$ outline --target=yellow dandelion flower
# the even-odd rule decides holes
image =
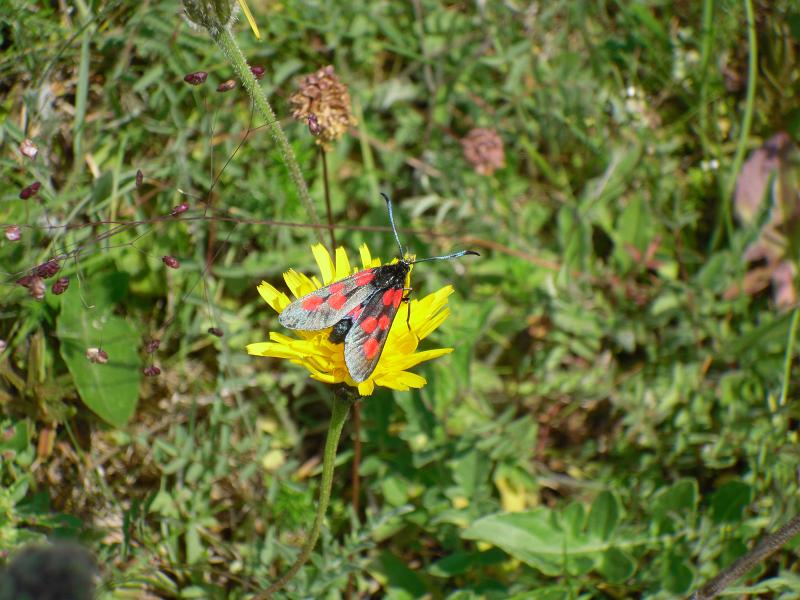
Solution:
[[[351,377],[345,363],[343,345],[331,343],[328,338],[331,329],[319,331],[293,331],[299,338],[270,331],[270,341],[248,344],[247,349],[248,354],[286,359],[307,369],[313,378],[326,383],[344,383],[357,388],[361,396],[371,395],[376,385],[402,391],[424,387],[426,379],[407,370],[420,363],[452,352],[453,348],[442,348],[416,352],[419,342],[440,326],[449,315],[447,300],[454,288],[448,285],[420,299],[414,299],[401,305],[389,331],[383,352],[373,372],[364,382],[356,383]],[[322,279],[306,276],[293,270],[284,273],[284,279],[294,298],[300,298],[322,287],[350,276],[361,270],[381,266],[380,260],[372,257],[366,243],[360,247],[361,269],[352,266],[343,247],[336,248],[334,260],[322,244],[312,246],[312,252],[319,268]],[[279,314],[294,300],[268,283],[262,282],[257,289],[267,304]]]

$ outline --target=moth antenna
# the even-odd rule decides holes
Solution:
[[[437,260],[443,260],[456,258],[467,255],[472,255],[481,256],[478,252],[470,250],[465,250],[447,255],[431,257],[416,260],[408,264],[413,264],[430,261]]]
[[[387,205],[390,223],[396,240],[399,248],[401,260],[404,256],[404,251],[394,222],[392,204],[390,198],[386,194],[381,192],[382,197],[385,199]]]

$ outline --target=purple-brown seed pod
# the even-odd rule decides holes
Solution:
[[[224,333],[222,329],[217,327],[210,327],[207,331],[209,332],[208,333],[217,337],[223,337]]]
[[[30,198],[37,194],[42,185],[38,182],[34,182],[20,191],[19,198],[25,200]]]
[[[143,173],[141,170],[137,169],[135,177],[135,184],[138,189],[143,183],[144,177]]]
[[[21,240],[21,232],[19,226],[15,225],[12,225],[5,228],[5,235],[6,239],[13,242]]]
[[[264,77],[266,70],[263,66],[251,66],[250,69],[252,73],[256,80],[260,80]]]
[[[236,80],[230,79],[220,83],[217,87],[217,92],[223,93],[232,90],[236,87]]]
[[[160,340],[158,339],[152,339],[147,343],[146,348],[146,352],[149,353],[154,353],[160,346]]]
[[[51,285],[51,290],[54,295],[59,295],[64,293],[68,288],[70,281],[68,277],[61,277],[55,282]]]
[[[179,269],[180,265],[179,261],[175,258],[171,256],[166,255],[162,256],[162,260],[165,265],[173,269]]]
[[[60,269],[60,262],[56,259],[51,259],[41,264],[36,266],[33,270],[35,275],[46,279],[51,277],[55,275]]]
[[[144,368],[143,371],[144,375],[150,377],[155,377],[161,374],[161,369],[155,365],[151,365]]]
[[[192,85],[199,85],[205,82],[209,73],[202,71],[190,73],[184,77],[184,81]]]
[[[181,214],[187,211],[189,207],[188,203],[183,202],[174,207],[170,213],[171,216],[176,216]]]

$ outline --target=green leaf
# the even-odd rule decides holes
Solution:
[[[110,310],[99,302],[103,292],[98,291],[97,307],[89,309],[84,306],[77,285],[73,285],[61,297],[61,309],[57,324],[57,333],[60,340],[60,352],[74,380],[82,401],[96,414],[112,426],[123,427],[134,413],[137,404],[141,371],[141,361],[137,350],[140,345],[140,334],[135,327],[122,318],[109,314]],[[91,347],[101,347],[109,356],[107,364],[92,363],[86,357],[86,350]]]
[[[617,548],[612,547],[604,552],[599,565],[599,570],[608,581],[614,583],[620,583],[631,577],[635,571],[635,563],[627,554]]]
[[[750,503],[752,496],[752,488],[747,484],[740,481],[730,481],[721,486],[713,495],[711,501],[711,510],[714,523],[737,522],[741,520],[742,512],[746,506]]]
[[[553,576],[563,574],[566,567],[570,570],[589,571],[608,546],[591,540],[585,535],[574,536],[566,532],[556,523],[550,510],[542,508],[530,512],[492,515],[477,520],[462,533],[462,537],[487,542],[499,547],[512,556],[539,570],[544,574]]]
[[[606,490],[598,495],[593,504],[589,516],[588,523],[588,527],[590,535],[597,539],[604,540],[609,540],[615,530],[619,520],[619,506],[615,496]]]
[[[662,573],[662,579],[666,590],[676,595],[683,595],[688,592],[693,582],[693,576],[692,572],[686,564],[683,558],[670,553],[664,562]]]

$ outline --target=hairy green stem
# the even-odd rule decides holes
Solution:
[[[238,75],[244,87],[252,99],[256,109],[264,120],[280,150],[296,188],[301,202],[314,226],[319,243],[324,243],[318,215],[309,194],[306,184],[291,146],[265,95],[263,90],[254,77],[244,56],[231,33],[227,27],[223,27],[216,31],[209,31],[212,37]]]
[[[317,512],[312,528],[300,553],[293,565],[262,594],[257,595],[254,599],[259,600],[271,598],[273,594],[285,586],[308,560],[318,539],[327,508],[330,499],[337,448],[344,424],[352,403],[352,399],[346,390],[338,389],[334,394],[332,414],[325,446]]]
[[[768,557],[800,532],[800,516],[795,516],[776,532],[765,537],[750,551],[738,559],[718,575],[689,597],[689,600],[711,600],[720,594],[732,583],[747,573],[759,563]]]

